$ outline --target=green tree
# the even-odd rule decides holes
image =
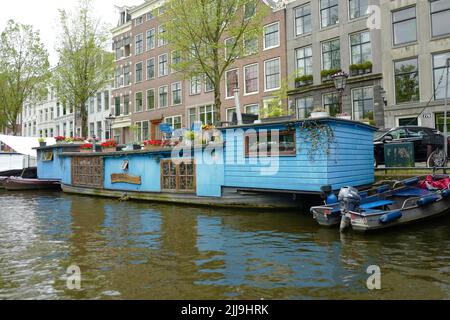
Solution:
[[[46,81],[49,76],[49,70],[48,53],[40,39],[39,32],[33,30],[32,26],[20,24],[10,20],[5,29],[1,34],[0,51],[0,124],[11,130],[15,136],[17,133],[17,120],[22,111],[24,103],[33,99],[41,99],[46,93]]]
[[[172,63],[171,68],[181,73],[184,79],[195,77],[205,77],[214,91],[216,109],[220,112],[221,102],[221,82],[225,73],[239,57],[258,53],[262,34],[263,20],[268,11],[268,7],[260,0],[169,0],[165,7],[164,13],[161,18],[165,29],[163,37],[180,59]]]
[[[112,81],[114,66],[114,58],[112,53],[106,51],[109,42],[110,35],[107,26],[101,23],[101,21],[93,15],[92,0],[80,0],[78,8],[74,14],[70,14],[64,10],[60,10],[60,18],[61,30],[57,45],[57,51],[59,58],[59,62],[54,74],[54,83],[58,97],[62,104],[68,106],[73,107],[76,112],[80,114],[81,119],[82,137],[88,137],[88,115],[86,106],[88,99]]]

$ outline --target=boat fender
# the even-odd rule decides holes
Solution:
[[[420,198],[417,202],[417,205],[420,206],[424,206],[431,203],[436,202],[439,198],[439,196],[433,194],[433,195],[428,196]]]
[[[388,185],[385,185],[378,187],[376,190],[377,193],[380,194],[385,192],[389,190],[390,190],[390,186]]]
[[[396,211],[394,212],[386,213],[380,217],[379,222],[382,224],[387,224],[395,221],[401,218],[402,217],[402,213],[400,211]]]
[[[340,233],[345,233],[350,227],[351,223],[351,219],[345,214],[343,214],[341,218],[340,229]]]
[[[448,190],[443,190],[442,195],[443,198],[448,198],[450,195],[450,189],[446,189]]]
[[[408,179],[402,181],[403,184],[407,186],[413,186],[418,184],[419,183],[419,179],[420,178],[417,177]]]

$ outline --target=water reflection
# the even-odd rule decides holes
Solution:
[[[294,212],[249,212],[173,206],[131,202],[123,203],[115,200],[44,193],[3,193],[0,198],[0,298],[115,299],[259,299],[361,298],[366,299],[394,298],[450,298],[450,249],[449,218],[439,219],[425,224],[368,236],[352,233],[341,236],[337,231],[319,228],[309,216]],[[371,265],[379,265],[382,270],[382,291],[368,292],[365,285],[368,275],[365,270]],[[78,265],[82,272],[82,289],[78,291],[68,290],[66,284],[66,269],[73,264]]]

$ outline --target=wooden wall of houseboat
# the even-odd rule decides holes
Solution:
[[[305,142],[304,133],[300,131],[297,123],[296,132],[296,154],[291,156],[267,157],[256,158],[259,162],[255,163],[255,158],[245,157],[245,131],[237,130],[236,138],[226,142],[224,175],[224,186],[228,187],[274,189],[279,190],[293,190],[309,192],[319,192],[322,185],[332,185],[335,190],[346,185],[358,186],[374,183],[373,150],[373,128],[352,122],[336,121],[330,120],[325,122],[330,125],[335,135],[334,142],[330,148],[330,155],[325,152],[316,153],[312,161],[310,157],[311,144]],[[286,125],[270,126],[253,127],[252,130],[269,129],[278,129],[282,131],[287,129]]]
[[[328,158],[327,172],[328,184],[333,186],[333,189],[338,190],[343,187],[348,186],[359,186],[371,184],[375,183],[374,154],[374,147],[373,143],[374,131],[368,130],[365,126],[342,124],[344,123],[333,123],[333,129],[335,136],[335,142]]]

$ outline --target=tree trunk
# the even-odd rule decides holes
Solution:
[[[80,107],[81,121],[81,127],[82,137],[86,139],[89,137],[88,126],[88,117],[87,110],[85,104],[82,104]]]
[[[221,100],[220,81],[220,77],[217,72],[216,76],[215,74],[214,93],[215,107],[218,113],[219,124],[222,120],[221,113]]]

